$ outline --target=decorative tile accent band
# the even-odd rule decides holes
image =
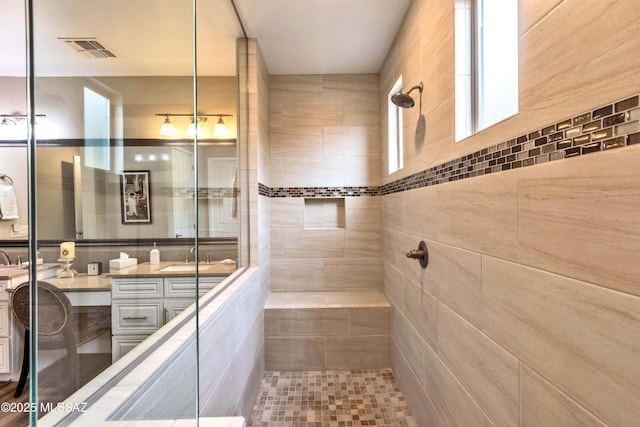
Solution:
[[[362,187],[288,187],[270,188],[259,182],[258,187],[259,195],[275,198],[296,197],[315,198],[340,197],[380,196],[380,190],[378,186]]]
[[[506,141],[413,174],[378,187],[356,187],[274,188],[265,190],[265,195],[272,197],[307,197],[368,196],[385,195],[464,179],[592,153],[640,143],[640,110],[639,95],[631,97],[558,122]]]

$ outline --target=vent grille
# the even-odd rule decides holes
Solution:
[[[76,51],[81,53],[91,58],[115,58],[116,56],[110,48],[106,46],[106,44],[96,38],[75,38],[61,37],[59,38]]]

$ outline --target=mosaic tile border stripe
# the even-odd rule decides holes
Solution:
[[[259,195],[275,198],[297,197],[314,198],[337,197],[349,197],[376,196],[380,196],[380,188],[376,186],[356,187],[286,187],[270,188],[263,184],[259,183],[258,188]]]
[[[328,187],[304,188],[269,188],[263,185],[265,193],[260,194],[271,197],[304,197],[367,196],[385,195],[523,167],[609,150],[640,143],[640,103],[639,94],[557,122],[504,142],[483,149],[383,185],[379,187],[348,187],[332,188]],[[367,189],[359,194],[352,194],[353,190],[348,189]]]

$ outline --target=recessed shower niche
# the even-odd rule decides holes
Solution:
[[[308,230],[337,229],[345,229],[345,203],[344,198],[305,198],[304,203],[304,228]]]

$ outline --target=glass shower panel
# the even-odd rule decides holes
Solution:
[[[58,265],[44,274],[49,285],[38,287],[37,325],[33,329],[35,355],[31,385],[42,417],[60,402],[82,405],[67,398],[88,382],[99,388],[94,378],[111,365],[135,372],[138,359],[150,350],[151,337],[167,324],[183,322],[180,312],[197,300],[196,259],[196,173],[195,138],[186,133],[194,113],[194,22],[192,1],[152,2],[63,0],[54,2],[33,2],[33,40],[35,113],[47,115],[48,131],[36,134],[36,236],[32,236],[44,258],[45,265]],[[110,408],[124,419],[168,419],[197,417],[197,354],[195,345],[187,346],[181,357],[181,378],[163,389],[162,397],[145,410],[122,407]],[[165,117],[180,133],[178,138],[159,135]],[[154,247],[160,252],[160,264],[151,264],[150,253]],[[52,334],[44,335],[50,325],[59,325]],[[196,322],[185,323],[195,336]]]

